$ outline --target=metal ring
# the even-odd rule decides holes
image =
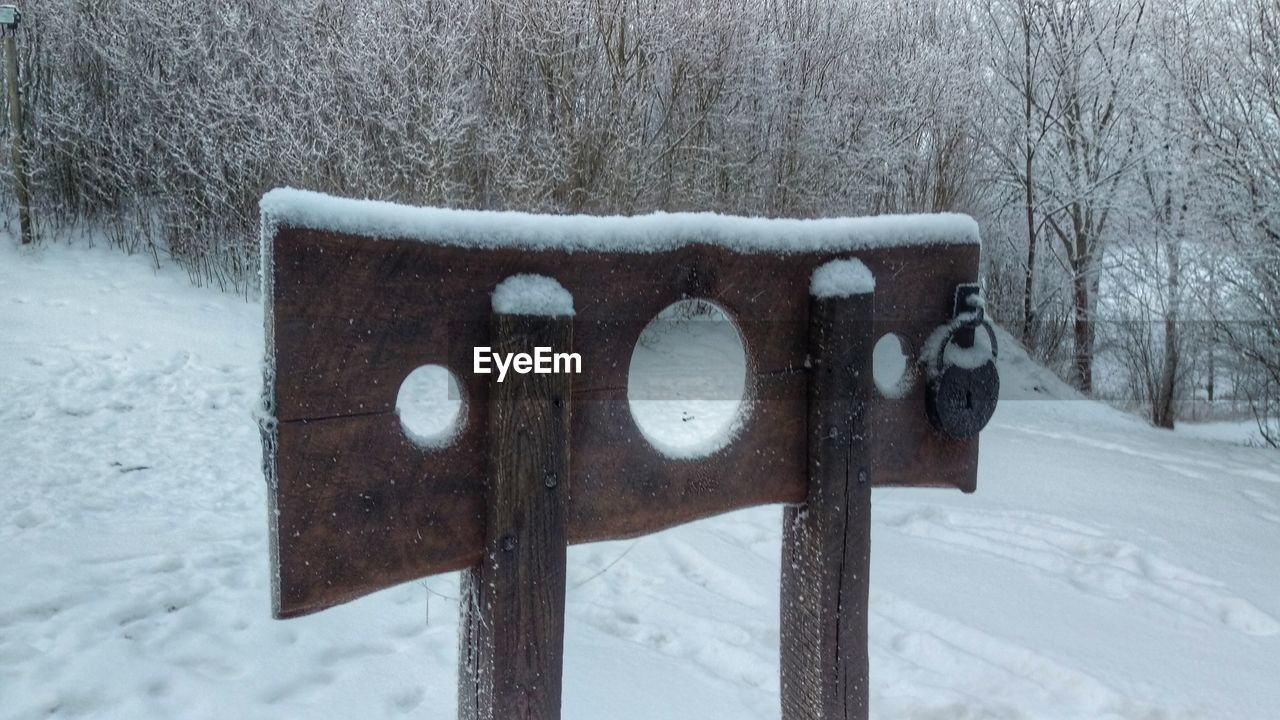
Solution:
[[[946,348],[950,345],[956,333],[962,328],[982,326],[985,329],[989,337],[993,361],[998,358],[998,341],[992,325],[986,318],[976,323],[962,323],[956,326],[950,331],[939,345],[938,354],[936,359],[935,366],[939,372],[943,369],[943,362]]]

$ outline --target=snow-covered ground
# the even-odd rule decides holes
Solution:
[[[57,247],[22,255],[3,237],[0,264],[0,718],[449,718],[455,710],[456,576],[407,584],[320,614],[286,622],[270,620],[265,494],[252,409],[260,387],[261,306],[189,284],[181,273],[101,249]],[[978,494],[898,489],[875,491],[871,637],[873,717],[939,720],[1041,718],[1276,718],[1280,694],[1280,453],[1228,443],[1215,433],[1165,432],[1074,395],[1011,348],[1002,364],[1005,399],[983,437]],[[631,541],[574,547],[569,556],[564,718],[777,718],[778,573],[781,508],[742,511]]]

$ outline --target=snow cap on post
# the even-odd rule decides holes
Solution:
[[[561,316],[574,316],[573,296],[555,280],[545,276],[530,274],[518,274],[507,278],[497,285],[492,293],[492,308],[495,313],[513,315]]]
[[[875,288],[875,280],[873,274],[860,260],[852,259],[832,260],[814,271],[811,278],[810,293],[814,298],[834,298],[873,293]]]

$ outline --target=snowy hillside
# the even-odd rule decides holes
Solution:
[[[0,718],[452,718],[455,705],[457,582],[453,575],[407,584],[332,610],[289,622],[270,619],[265,502],[253,408],[261,384],[262,306],[211,290],[191,288],[182,273],[102,250],[56,247],[21,255],[6,238],[0,248]],[[1002,340],[1005,399],[983,438],[978,492],[877,490],[874,509],[871,641],[873,717],[939,720],[1095,718],[1275,718],[1280,699],[1280,454],[1215,440],[1205,432],[1158,432],[1140,421],[1078,397]],[[569,551],[564,718],[774,718],[778,717],[778,585],[781,508],[765,507],[734,513],[640,539],[576,547]]]

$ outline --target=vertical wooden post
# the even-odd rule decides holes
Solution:
[[[25,163],[23,120],[19,87],[15,36],[17,31],[16,27],[4,31],[4,44],[7,90],[10,126],[13,137],[12,158],[15,187],[18,203],[21,238],[22,245],[31,244],[33,237],[30,214],[29,183]]]
[[[812,367],[808,391],[809,485],[806,503],[785,509],[781,585],[781,695],[783,720],[865,720],[868,716],[868,668],[867,625],[871,482],[870,473],[871,443],[870,408],[875,392],[872,375],[874,294],[868,292],[840,297],[811,298],[809,348]]]
[[[511,371],[500,384],[494,375],[489,386],[489,469],[486,488],[486,527],[484,556],[480,565],[464,573],[459,685],[459,717],[468,720],[556,720],[560,717],[566,565],[565,509],[569,476],[570,374],[518,374]],[[494,353],[532,353],[539,346],[566,353],[572,350],[572,317],[495,314],[492,320]]]

